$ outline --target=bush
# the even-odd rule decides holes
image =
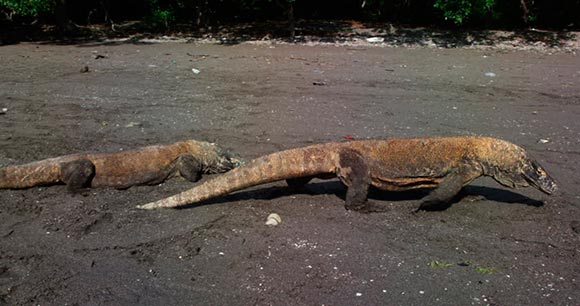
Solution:
[[[147,1],[151,8],[151,14],[148,19],[148,22],[152,24],[153,26],[168,29],[175,20],[174,8],[172,8],[172,4],[175,4],[174,1],[147,0]]]
[[[5,12],[7,17],[11,20],[15,16],[32,17],[36,18],[45,15],[50,14],[53,12],[56,5],[54,0],[0,0],[0,9]]]
[[[485,19],[487,16],[493,19],[497,19],[498,15],[494,11],[496,4],[495,0],[436,0],[434,6],[436,8],[442,11],[445,20],[449,20],[458,25],[464,24],[468,19],[473,18]]]

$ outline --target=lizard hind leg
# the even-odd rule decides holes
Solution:
[[[354,210],[362,212],[370,212],[377,211],[367,202],[368,191],[371,181],[370,171],[367,163],[362,155],[354,150],[344,149],[339,154],[339,166],[337,170],[337,175],[343,184],[347,185],[347,190],[345,202],[345,208],[348,210]]]
[[[176,169],[180,175],[189,181],[196,182],[200,180],[202,175],[203,167],[202,162],[193,156],[189,154],[181,154],[177,159],[176,165]]]
[[[95,175],[95,166],[90,160],[86,159],[81,159],[61,164],[60,169],[60,181],[66,184],[69,191],[74,192],[81,190],[81,189],[90,187],[91,182]]]
[[[441,182],[438,187],[431,191],[422,201],[419,208],[416,210],[426,210],[428,211],[443,210],[449,207],[453,199],[461,190],[465,182],[465,178],[457,172],[453,172],[446,175]]]

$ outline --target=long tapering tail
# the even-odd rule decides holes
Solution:
[[[173,208],[198,202],[250,187],[286,179],[311,176],[334,172],[338,161],[338,154],[331,147],[336,144],[315,145],[308,147],[287,150],[275,153],[255,159],[248,163],[193,188],[173,196],[143,205],[137,207],[141,209]]]
[[[0,188],[11,188],[15,189],[22,188],[27,188],[40,185],[53,184],[59,182],[60,172],[59,163],[53,159],[45,160],[34,162],[28,164],[8,166],[0,168]]]

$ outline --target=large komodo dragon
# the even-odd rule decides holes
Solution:
[[[549,195],[557,189],[555,182],[538,163],[529,157],[525,150],[507,141],[485,137],[434,137],[432,138],[365,140],[337,143],[329,143],[282,151],[258,158],[242,166],[179,194],[154,202],[139,206],[143,209],[151,209],[164,207],[177,207],[201,201],[260,184],[282,180],[286,180],[290,186],[305,184],[313,177],[323,178],[338,177],[347,187],[345,208],[364,211],[375,211],[373,207],[367,203],[367,193],[370,185],[384,190],[395,191],[436,187],[424,199],[420,207],[427,209],[435,205],[448,202],[466,185],[479,176],[490,176],[503,185],[511,188],[533,186]]]
[[[105,187],[126,188],[137,185],[148,185],[160,183],[169,177],[180,175],[190,181],[198,181],[202,173],[222,173],[240,165],[240,161],[214,144],[192,140],[187,140],[172,144],[149,146],[137,149],[114,153],[86,154],[75,154],[38,161],[22,165],[8,166],[0,169],[0,188],[26,188],[35,186],[62,183],[66,184],[68,189],[72,191],[88,187]]]

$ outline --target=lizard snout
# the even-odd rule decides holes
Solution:
[[[525,167],[523,171],[523,176],[530,184],[546,194],[552,194],[557,190],[557,186],[554,180],[537,162],[532,160],[529,166]]]

